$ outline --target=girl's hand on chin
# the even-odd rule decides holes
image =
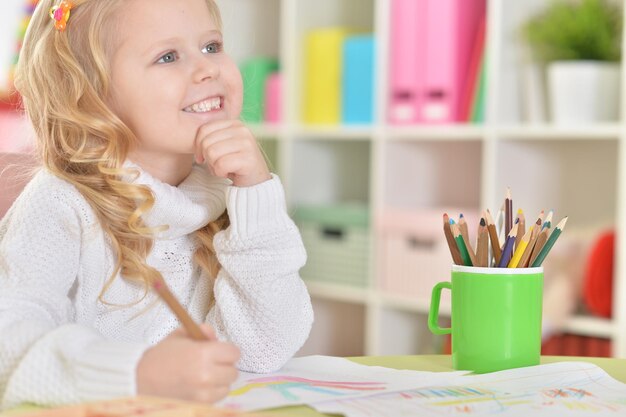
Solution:
[[[247,187],[261,183],[271,178],[264,156],[259,147],[255,138],[249,129],[240,120],[224,120],[205,124],[199,128],[195,143],[195,158],[197,163],[204,163],[213,175],[231,179],[234,186]]]

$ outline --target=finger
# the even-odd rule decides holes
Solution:
[[[212,136],[221,131],[226,131],[239,128],[246,129],[242,122],[238,120],[220,120],[222,121],[211,122],[201,126],[198,130],[195,141],[196,145],[207,138]]]
[[[226,178],[233,176],[242,176],[247,174],[243,170],[247,164],[246,160],[248,156],[244,153],[239,152],[237,153],[233,153],[227,154],[215,161],[212,165],[213,170],[216,176]]]
[[[228,395],[230,391],[230,387],[221,387],[213,390],[213,392],[211,396],[212,397],[210,402],[213,403],[218,401],[224,398]]]
[[[213,341],[218,341],[215,331],[211,325],[203,323],[200,326],[202,333],[206,336],[208,340]]]
[[[230,140],[223,140],[212,144],[208,146],[203,149],[203,154],[205,162],[209,164],[214,164],[217,160],[226,155],[232,153],[236,153],[246,151],[247,147],[247,141],[243,139],[233,138],[228,139]]]
[[[226,141],[231,141],[235,139],[241,139],[247,142],[256,144],[256,140],[250,131],[244,126],[240,126],[238,127],[230,127],[213,132],[207,135],[198,137],[196,141],[196,149],[199,147],[205,150],[219,142]]]
[[[233,365],[224,365],[220,364],[218,365],[214,365],[206,369],[205,372],[203,384],[205,388],[229,387],[239,376],[239,370]]]
[[[227,342],[212,342],[209,348],[209,352],[207,352],[208,358],[211,358],[213,363],[231,365],[237,362],[240,358],[240,350],[234,344]]]
[[[196,138],[195,149],[195,158],[197,163],[201,163],[206,161],[206,151],[215,144],[224,141],[231,141],[237,137],[241,137],[247,134],[244,130],[239,131],[238,128],[228,127],[227,128],[215,131],[209,134],[203,136],[199,136]]]
[[[205,138],[215,132],[221,130],[226,129],[232,126],[237,122],[242,123],[235,120],[219,120],[221,121],[210,122],[201,126],[198,130],[194,143],[194,146],[196,150],[195,155],[195,159],[198,164],[203,162],[202,155],[199,150],[199,143]]]

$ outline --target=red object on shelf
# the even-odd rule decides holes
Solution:
[[[562,355],[562,345],[563,339],[562,335],[553,335],[543,343],[541,349],[541,355],[549,356]]]
[[[21,108],[21,101],[20,96],[17,92],[13,92],[9,94],[4,94],[0,95],[0,111],[15,111]]]
[[[612,294],[615,235],[615,231],[609,231],[601,234],[594,243],[588,257],[584,279],[583,296],[586,305],[590,312],[595,315],[608,318],[612,317]]]
[[[566,333],[552,336],[542,344],[541,355],[546,356],[570,356],[593,357],[611,357],[611,340],[606,338],[600,338],[596,337],[575,335]]]

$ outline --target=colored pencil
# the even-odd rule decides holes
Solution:
[[[503,203],[500,208],[496,216],[495,223],[497,232],[498,232],[499,241],[505,242],[503,241],[506,239],[506,235],[504,235],[504,211],[505,204]]]
[[[506,195],[505,200],[505,235],[508,236],[513,226],[513,212],[512,214],[513,207],[510,187],[507,187]]]
[[[553,246],[560,235],[566,224],[568,217],[566,217],[559,222],[550,235],[550,236],[536,258],[532,263],[532,267],[537,267],[541,266],[547,255]]]
[[[477,266],[482,267],[489,267],[489,234],[487,226],[484,218],[481,218],[477,234],[477,246],[476,253]]]
[[[496,266],[502,268],[506,268],[512,257],[514,244],[516,237],[518,225],[514,225],[508,235],[503,248],[500,263]]]
[[[458,223],[460,230],[465,242],[470,242],[469,235],[468,225],[464,216],[462,212],[459,215],[459,219]]]
[[[451,253],[454,264],[459,265],[464,265],[464,263],[460,253],[456,242],[454,239],[451,229],[449,220],[449,216],[444,212],[443,218],[443,222],[444,234]]]
[[[207,336],[202,331],[198,325],[193,320],[171,292],[163,280],[160,279],[153,282],[153,287],[155,291],[168,306],[170,309],[176,316],[184,327],[191,338],[195,340],[208,340]]]
[[[485,212],[487,224],[493,255],[495,262],[495,266],[499,263],[501,255],[501,250],[497,230],[490,213],[488,209]]]
[[[541,230],[543,213],[543,209],[535,223],[533,224],[531,237],[528,245],[525,250],[523,255],[519,262],[518,267],[523,268],[527,267],[529,264],[532,252],[535,245],[537,241],[538,236]]]
[[[514,253],[508,265],[508,268],[516,268],[521,267],[520,262],[523,255],[530,241],[531,237],[534,228],[534,224],[524,235],[517,244],[517,238],[516,240],[516,244]],[[517,237],[519,234],[520,230],[518,230]],[[518,224],[521,224],[521,220]]]
[[[519,224],[518,229],[518,231],[515,244],[515,249],[517,252],[517,248],[520,243],[521,240],[526,233],[525,226],[525,217],[522,208],[518,209],[517,218],[516,222]]]
[[[546,242],[550,233],[550,228],[545,226],[545,221],[542,229],[537,238],[532,254],[530,258],[529,265],[533,265],[536,259]]]
[[[461,233],[462,238],[468,252],[472,265],[475,266],[477,265],[476,254],[470,241],[469,239],[470,238],[465,236]]]
[[[543,222],[542,229],[548,227],[546,228],[550,228],[553,217],[553,210],[550,210],[548,214]]]
[[[463,265],[468,266],[473,266],[473,264],[467,248],[463,240],[463,238],[460,232],[458,224],[453,223],[453,220],[450,220],[451,224],[450,224],[453,235],[458,247],[461,256],[463,260]]]

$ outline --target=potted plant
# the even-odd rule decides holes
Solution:
[[[616,1],[604,0],[555,0],[541,13],[532,17],[523,27],[523,34],[530,46],[535,59],[547,65],[548,98],[552,120],[559,124],[577,124],[618,120],[622,22],[622,9]]]

